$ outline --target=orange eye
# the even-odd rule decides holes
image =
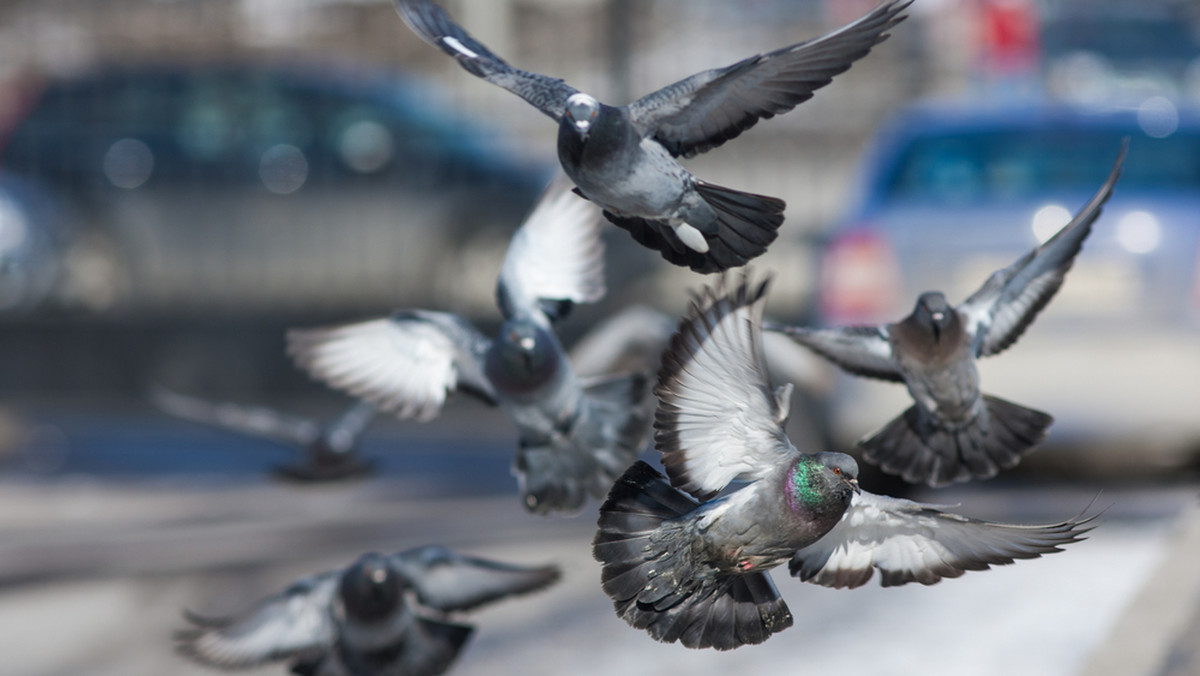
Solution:
[[[839,475],[842,474],[842,470],[839,468],[834,468],[834,472]]]

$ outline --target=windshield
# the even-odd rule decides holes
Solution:
[[[1120,130],[1074,130],[1049,128],[1029,130],[1005,130],[941,135],[914,139],[884,184],[888,198],[953,203],[1033,198],[1050,193],[1095,190],[1108,176],[1124,135]],[[1200,134],[1180,131],[1163,140],[1140,136],[1133,138],[1121,181],[1122,189],[1200,191]]]

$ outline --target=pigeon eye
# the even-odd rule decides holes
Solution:
[[[835,474],[841,475],[842,474],[842,470],[839,468],[834,468],[833,470]]]

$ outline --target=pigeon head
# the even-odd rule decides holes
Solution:
[[[600,112],[600,103],[592,96],[582,93],[574,93],[567,99],[564,111],[564,120],[581,136],[587,136]]]
[[[353,619],[365,622],[372,622],[381,620],[391,616],[402,602],[403,594],[407,584],[390,564],[387,558],[377,553],[369,553],[364,555],[342,575],[339,591],[346,614]]]
[[[919,297],[913,315],[918,324],[932,333],[935,341],[939,340],[949,327],[951,323],[957,316],[954,308],[950,306],[942,292],[924,292]]]
[[[502,327],[500,335],[488,352],[485,362],[485,374],[501,390],[515,392],[532,389],[548,381],[558,372],[559,358],[556,342],[545,329],[530,320],[518,318],[507,321]]]
[[[788,475],[785,490],[788,504],[793,511],[808,518],[839,519],[849,504],[852,494],[859,491],[857,479],[859,470],[856,461],[846,454],[833,452],[822,452],[812,455],[806,455],[797,460]]]

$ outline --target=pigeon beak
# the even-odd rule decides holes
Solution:
[[[526,352],[532,352],[535,346],[535,339],[530,336],[526,336],[519,339],[518,343],[521,349]]]
[[[941,311],[932,312],[931,316],[934,321],[939,323],[945,320],[945,313]]]
[[[851,486],[855,493],[861,494],[861,490],[857,479],[849,479],[847,483]]]
[[[591,126],[591,120],[586,120],[574,119],[573,124],[578,133],[583,136],[587,135]]]

